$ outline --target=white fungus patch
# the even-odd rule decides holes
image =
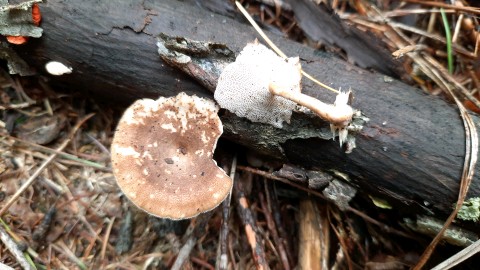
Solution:
[[[295,103],[282,97],[276,96],[270,93],[269,88],[270,84],[274,84],[280,87],[296,92],[300,92],[300,82],[301,78],[299,58],[290,58],[286,61],[261,44],[251,43],[244,48],[234,63],[229,64],[224,70],[219,78],[214,97],[221,107],[226,109],[236,114],[237,116],[244,117],[254,122],[267,123],[279,128],[283,127],[283,122],[290,122],[292,111],[296,105]]]
[[[135,150],[134,148],[129,146],[130,147],[113,146],[115,151],[119,154],[125,156],[131,156],[134,158],[138,158],[140,157],[140,153]]]
[[[148,158],[149,160],[153,160],[153,157],[149,151],[144,151],[143,155],[142,153],[142,158]]]
[[[160,126],[164,129],[169,130],[172,132],[177,132],[177,130],[173,125],[172,123],[167,123],[169,124],[163,124]]]
[[[55,76],[59,76],[72,73],[73,70],[74,69],[62,63],[57,61],[51,61],[47,63],[46,62],[45,67],[46,71],[50,74]]]

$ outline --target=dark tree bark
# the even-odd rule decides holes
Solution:
[[[458,110],[440,98],[429,96],[401,82],[389,79],[383,75],[360,69],[325,53],[321,53],[271,34],[272,38],[287,55],[301,57],[303,68],[317,78],[335,88],[353,89],[355,94],[354,107],[361,110],[370,120],[357,137],[357,148],[350,154],[345,154],[331,137],[328,125],[320,120],[295,114],[291,124],[281,129],[255,123],[227,114],[223,118],[225,129],[225,137],[267,154],[304,166],[335,170],[348,175],[351,181],[360,187],[362,192],[385,198],[392,204],[409,212],[424,213],[431,211],[440,217],[447,216],[456,200],[465,152],[465,134]],[[221,42],[237,52],[247,43],[255,39],[256,35],[250,26],[203,9],[191,1],[144,1],[140,0],[120,1],[71,1],[50,0],[42,5],[44,36],[18,49],[24,59],[41,71],[48,60],[59,60],[73,66],[73,74],[51,79],[51,81],[69,89],[81,89],[95,96],[127,102],[142,97],[172,96],[182,91],[211,97],[211,93],[186,75],[162,62],[157,53],[156,36],[162,33],[197,40]],[[334,96],[304,80],[304,93],[332,103]],[[478,170],[468,195],[480,196]],[[473,119],[478,123],[478,116]]]

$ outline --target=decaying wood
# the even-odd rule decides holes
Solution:
[[[299,239],[298,264],[300,269],[328,269],[329,256],[328,256],[330,249],[329,236],[328,232],[329,230],[329,226],[326,214],[321,215],[315,202],[311,197],[300,201],[299,220],[300,225],[299,230]]]
[[[356,136],[357,148],[350,154],[345,154],[332,139],[328,124],[319,119],[301,114],[293,114],[292,123],[279,129],[263,124],[254,123],[227,113],[222,116],[225,132],[224,137],[266,154],[309,168],[328,170],[336,173],[359,187],[361,193],[385,199],[394,207],[412,213],[425,213],[445,217],[452,211],[452,204],[456,201],[465,151],[465,134],[457,109],[440,98],[426,95],[419,90],[383,75],[363,70],[335,58],[274,35],[270,35],[276,44],[289,56],[301,56],[303,69],[334,88],[353,89],[355,98],[352,106],[362,111],[370,120]],[[121,1],[66,1],[52,0],[42,5],[44,36],[17,50],[22,57],[41,72],[45,63],[50,60],[62,61],[73,67],[73,74],[52,78],[53,82],[67,90],[80,89],[87,91],[94,97],[101,97],[129,103],[138,98],[145,97],[171,96],[183,91],[203,96],[212,97],[210,93],[187,75],[161,61],[157,53],[156,38],[160,33],[196,40],[222,43],[235,52],[257,37],[249,26],[229,18],[204,10],[190,1],[143,1],[139,0]],[[333,102],[335,96],[319,88],[309,81],[303,81],[303,92],[324,101]],[[469,196],[480,196],[480,186],[477,165],[477,173],[470,189]],[[474,122],[480,123],[478,117],[474,115]]]

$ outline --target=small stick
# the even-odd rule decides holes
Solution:
[[[65,255],[67,257],[73,262],[82,270],[86,270],[88,269],[85,263],[74,254],[71,250],[63,241],[64,240],[60,240],[55,244],[51,244],[51,247],[56,251],[60,253]]]
[[[191,227],[194,221],[195,223],[194,227],[192,231],[186,242],[182,247],[179,252],[175,261],[170,270],[178,270],[183,269],[182,267],[185,262],[189,257],[190,254],[198,239],[205,233],[205,229],[208,222],[213,215],[214,211],[209,211],[198,216],[191,224]]]
[[[219,239],[220,246],[219,251],[217,258],[216,269],[224,270],[228,269],[228,247],[227,249],[229,229],[228,225],[230,213],[231,197],[231,191],[226,199],[222,204],[222,213],[223,217]],[[231,167],[230,172],[230,178],[234,181],[236,171],[237,159],[236,154],[233,158]]]
[[[265,270],[269,269],[265,254],[265,249],[260,235],[258,231],[254,217],[249,207],[248,208],[248,203],[239,180],[234,182],[233,194],[237,202],[237,212],[242,222],[247,238],[249,244],[251,248],[252,254],[253,259],[258,270]]]
[[[105,258],[108,242],[114,222],[115,222],[115,217],[112,217],[110,221],[107,228],[103,241],[103,243],[100,254],[100,259],[102,262]]]
[[[184,263],[188,258],[192,250],[196,243],[197,238],[192,235],[187,240],[180,250],[174,263],[171,268],[171,270],[181,270]]]
[[[263,211],[267,224],[268,229],[271,233],[273,240],[278,250],[279,255],[281,261],[283,265],[283,269],[288,270],[292,269],[291,268],[288,259],[287,253],[284,245],[278,234],[272,215],[272,211],[271,210],[268,206],[265,197],[263,193],[259,193],[259,197],[262,211]],[[265,183],[266,186],[269,183]]]
[[[275,185],[269,182],[265,182],[266,192],[266,197],[270,204],[275,224],[280,238],[285,248],[290,265],[295,265],[294,258],[291,247],[290,242],[290,238],[284,227],[284,223],[281,216],[280,209],[276,192]]]
[[[0,226],[0,238],[7,248],[16,259],[18,263],[22,266],[23,269],[32,270],[36,269],[28,262],[28,261],[25,257],[22,251],[18,248],[18,244],[11,238],[3,227],[4,226]]]

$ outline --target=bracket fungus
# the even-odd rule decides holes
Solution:
[[[245,117],[251,121],[270,124],[278,128],[283,127],[283,121],[289,123],[291,115],[297,104],[307,108],[321,118],[330,122],[334,137],[336,130],[339,130],[340,144],[342,145],[346,138],[348,133],[347,127],[351,122],[355,111],[347,104],[352,91],[338,93],[335,104],[327,104],[315,98],[301,93],[301,82],[302,72],[298,57],[284,59],[257,42],[247,44],[233,63],[229,64],[220,75],[214,97],[221,107],[226,109],[241,117]]]
[[[282,128],[284,120],[289,124],[293,108],[295,110],[296,103],[279,96],[272,95],[269,91],[269,84],[273,83],[294,92],[300,92],[300,82],[301,78],[300,67],[298,58],[290,58],[286,61],[279,57],[272,51],[257,42],[247,44],[236,59],[236,61],[226,66],[219,78],[214,97],[221,107],[226,109],[236,114],[237,116],[244,117],[254,122],[270,124],[278,128]]]
[[[266,123],[281,128],[283,121],[289,122],[292,111],[297,104],[306,107],[323,119],[339,127],[344,127],[351,121],[354,111],[347,103],[351,93],[350,91],[338,94],[335,104],[327,104],[317,99],[301,93],[301,67],[298,57],[283,59],[260,43],[256,42],[247,44],[233,63],[229,64],[224,70],[220,76],[214,96],[219,105],[239,116],[248,118],[252,121]]]
[[[218,139],[223,131],[222,124],[217,114],[218,108],[213,101],[181,93],[175,97],[167,98],[161,97],[157,100],[146,99],[138,100],[127,109],[120,120],[113,140],[111,154],[113,171],[118,184],[126,196],[138,207],[155,216],[177,220],[191,218],[216,207],[226,198],[232,188],[233,181],[216,164],[212,157]]]

